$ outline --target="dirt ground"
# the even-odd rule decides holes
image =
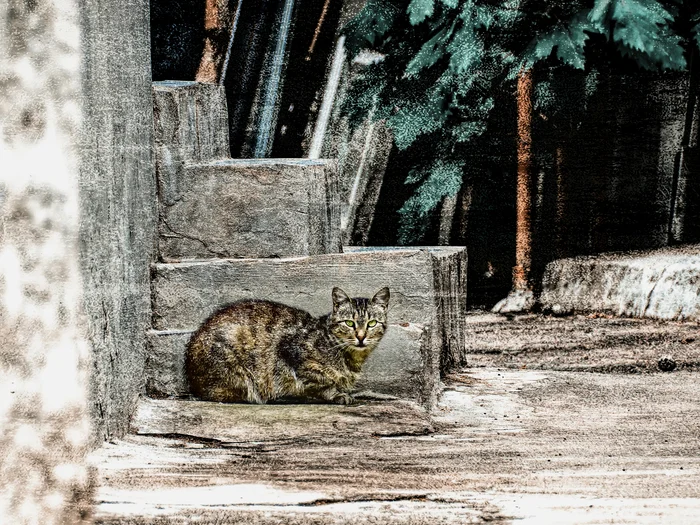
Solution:
[[[513,368],[614,373],[640,373],[659,372],[658,362],[661,357],[672,357],[676,364],[676,369],[700,370],[700,327],[697,322],[674,322],[649,319],[628,319],[596,314],[561,317],[538,315],[506,315],[472,312],[467,318],[467,364],[472,367],[492,366]]]
[[[470,316],[468,367],[447,377],[440,403],[432,413],[403,401],[362,400],[356,406],[304,405],[227,405],[177,400],[142,400],[131,435],[98,450],[92,457],[102,481],[97,493],[96,522],[105,524],[148,523],[354,524],[561,523],[700,523],[700,407],[698,325],[599,318],[496,317],[486,314]],[[677,366],[672,372],[660,372],[656,363],[661,355],[671,355]]]

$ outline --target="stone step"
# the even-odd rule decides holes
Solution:
[[[184,372],[184,348],[190,334],[213,312],[227,303],[246,298],[270,299],[304,309],[317,316],[325,314],[331,309],[331,289],[337,285],[353,296],[370,296],[385,285],[391,289],[389,331],[366,364],[358,388],[415,400],[431,407],[435,403],[441,370],[461,362],[464,352],[464,314],[466,306],[466,251],[461,247],[373,250],[286,259],[233,259],[154,264],[153,269],[152,296],[154,331],[149,333],[149,351],[147,378],[150,394],[181,395],[187,393]]]
[[[230,158],[228,131],[228,118],[225,91],[222,86],[186,81],[153,82],[155,150],[159,195],[162,202],[167,205],[174,203],[179,197],[179,188],[182,181],[182,169],[185,163]]]
[[[606,254],[593,257],[581,257],[557,260],[548,264],[543,277],[543,288],[540,300],[544,310],[559,314],[575,312],[607,312],[619,316],[642,317],[671,320],[700,320],[700,245],[689,246],[628,254]]]
[[[161,200],[161,226],[159,240],[159,251],[162,260],[170,261],[192,258],[229,257],[273,257],[300,256],[340,252],[340,216],[335,163],[330,161],[291,159],[228,159],[199,164],[186,165],[182,170],[182,179],[172,186],[177,188],[170,201]]]
[[[278,257],[340,252],[340,204],[336,161],[289,159],[230,159],[226,98],[224,87],[212,84],[167,81],[153,83],[155,146],[160,212],[158,249],[160,260],[173,261],[184,259],[222,257]]]
[[[131,425],[131,433],[152,436],[174,434],[224,443],[236,443],[247,439],[264,437],[265,441],[311,438],[333,437],[342,429],[361,436],[424,435],[433,430],[428,412],[418,405],[401,400],[387,401],[363,401],[353,406],[326,404],[271,403],[267,405],[230,404],[187,400],[140,398]],[[264,428],[264,436],[260,435]]]

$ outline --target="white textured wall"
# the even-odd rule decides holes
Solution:
[[[80,310],[81,288],[77,254],[78,210],[78,133],[80,117],[80,62],[77,0],[5,0],[0,3],[0,211],[0,524],[77,524],[89,518],[90,474],[84,460],[90,432],[86,407],[87,366],[88,352]]]

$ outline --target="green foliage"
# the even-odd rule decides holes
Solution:
[[[674,34],[669,24],[673,21],[673,15],[656,0],[597,0],[589,16],[589,20],[606,28],[612,26],[612,34],[607,36],[617,43],[621,53],[634,59],[643,67],[650,69],[662,68],[681,69],[687,67],[680,36]]]
[[[691,17],[692,28],[691,31],[696,44],[700,49],[700,10]]]
[[[407,179],[407,183],[420,183],[418,191],[408,199],[399,211],[403,219],[400,226],[398,240],[400,244],[407,244],[424,236],[428,223],[427,218],[431,211],[438,206],[445,197],[456,194],[461,186],[464,161],[445,161],[437,159],[426,171],[418,170],[413,170]]]
[[[532,67],[537,61],[548,58],[556,48],[556,57],[565,64],[578,69],[585,69],[584,47],[590,33],[602,32],[602,26],[596,21],[590,19],[588,10],[581,10],[567,23],[559,23],[548,33],[534,40],[525,54],[525,67]]]
[[[684,45],[691,39],[700,47],[700,5],[696,8],[692,0],[409,0],[368,0],[364,8],[344,29],[350,54],[355,56],[364,48],[383,54],[384,59],[370,65],[355,79],[345,102],[344,111],[355,124],[370,115],[375,119],[386,119],[400,151],[418,148],[430,155],[413,155],[419,158],[406,181],[415,191],[401,209],[400,240],[405,243],[420,242],[428,215],[444,198],[459,191],[470,144],[485,132],[497,92],[510,84],[522,69],[546,60],[551,66],[556,62],[580,70],[590,70],[586,80],[586,93],[590,94],[597,83],[595,70],[586,60],[586,45],[594,35],[608,40],[622,55],[649,69],[684,69],[686,65]],[[556,111],[562,104],[554,85],[535,86],[535,107]],[[676,34],[675,21],[689,11],[693,12],[691,34]]]
[[[354,18],[346,25],[344,29],[346,36],[346,46],[351,55],[355,55],[361,50],[365,48],[371,48],[380,43],[380,39],[385,36],[394,25],[395,21],[401,14],[401,9],[399,5],[383,0],[367,0],[366,4],[358,16]]]
[[[427,18],[433,15],[435,0],[411,0],[407,8],[407,12],[409,16],[409,20],[412,25],[416,25],[422,22]]]

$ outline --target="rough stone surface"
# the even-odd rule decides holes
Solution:
[[[266,159],[246,160],[230,159],[189,165],[183,169],[183,178],[178,182],[177,195],[168,201],[162,201],[160,242],[160,254],[163,260],[177,260],[185,258],[226,257],[275,257],[313,255],[340,251],[340,222],[335,163],[330,161]]]
[[[106,439],[125,434],[138,394],[143,390],[144,336],[150,318],[149,285],[149,266],[154,256],[157,204],[153,156],[153,102],[151,92],[149,5],[147,1],[137,0],[128,3],[128,9],[120,2],[83,2],[82,17],[84,127],[82,137],[82,158],[80,188],[81,236],[80,251],[85,290],[85,309],[89,323],[92,346],[95,359],[91,399],[97,439]]]
[[[533,291],[529,290],[512,290],[505,298],[500,301],[493,307],[492,311],[498,313],[513,313],[526,312],[530,311],[535,304],[535,297]]]
[[[153,82],[155,147],[159,197],[163,205],[171,205],[181,199],[181,189],[183,182],[183,167],[186,162],[201,162],[230,157],[228,134],[228,118],[224,86],[184,81]]]
[[[455,375],[430,419],[408,404],[372,403],[354,407],[319,405],[220,405],[196,402],[149,401],[140,408],[136,426],[140,434],[104,446],[94,457],[101,479],[96,510],[97,524],[249,523],[254,524],[386,524],[545,523],[570,524],[627,523],[700,523],[700,457],[697,449],[700,415],[700,401],[696,373],[684,372],[640,376],[484,368]]]
[[[192,331],[162,331],[148,330],[147,335],[147,352],[145,369],[146,385],[146,393],[152,397],[186,396],[190,394],[185,373],[185,348],[192,334]]]
[[[363,401],[340,410],[333,404],[275,404],[263,405],[227,404],[199,401],[177,400],[159,400],[143,398],[132,421],[132,432],[142,435],[173,434],[211,440],[232,444],[258,434],[262,441],[270,442],[302,438],[311,436],[315,439],[332,439],[340,431],[347,429],[366,436],[423,435],[433,431],[428,413],[424,408],[412,403],[398,400],[389,402]]]
[[[440,248],[436,249],[391,249],[288,259],[235,259],[154,265],[153,291],[154,327],[158,330],[176,330],[193,331],[214,311],[227,303],[246,298],[258,298],[274,300],[305,309],[316,316],[327,314],[331,307],[330,293],[333,286],[339,286],[352,296],[371,295],[384,285],[391,289],[389,332],[366,365],[366,382],[358,385],[385,393],[420,399],[427,405],[433,404],[439,385],[440,362],[442,356],[462,356],[464,344],[461,310],[466,294],[463,269],[466,265],[466,253],[460,248]],[[158,341],[151,353],[156,356],[181,356],[174,347],[181,347],[184,338],[180,335],[154,334],[154,341]],[[165,393],[176,393],[181,381],[166,375],[153,376],[152,384],[173,385]],[[179,365],[173,365],[166,370],[175,370]]]
[[[557,260],[547,265],[543,279],[543,288],[540,300],[544,309],[557,313],[580,311],[606,312],[624,316],[682,320],[700,320],[700,244],[681,248],[660,250],[633,254],[610,254],[593,257],[583,257]]]

